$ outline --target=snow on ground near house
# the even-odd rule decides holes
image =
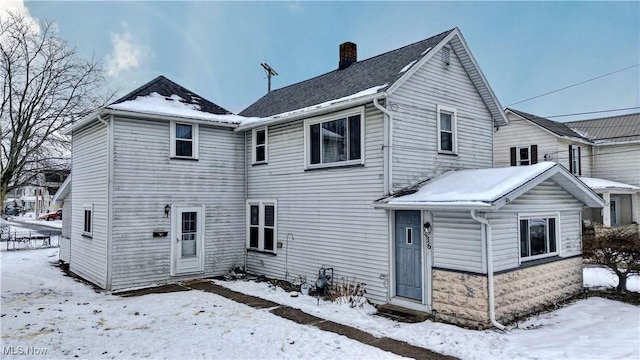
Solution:
[[[27,346],[48,350],[49,357],[112,358],[223,358],[227,359],[302,358],[332,359],[337,358],[396,358],[394,355],[349,339],[308,326],[299,325],[271,314],[265,309],[257,310],[210,293],[192,291],[127,298],[94,292],[90,287],[66,276],[50,263],[57,261],[57,249],[0,253],[2,306],[1,330],[2,346]],[[640,342],[640,307],[595,297],[579,301],[553,312],[539,315],[519,324],[519,328],[504,334],[493,331],[474,331],[440,323],[403,324],[371,315],[372,307],[356,308],[324,302],[308,296],[293,298],[281,289],[269,288],[268,284],[243,281],[229,282],[215,281],[230,288],[298,308],[317,316],[359,328],[378,336],[387,336],[465,359],[525,359],[542,358],[565,359],[637,359]]]
[[[584,286],[589,288],[596,287],[612,288],[618,286],[618,278],[612,271],[602,267],[596,266],[588,266],[583,269]],[[627,288],[629,291],[640,292],[640,276],[634,275],[627,279]]]
[[[41,220],[36,217],[34,212],[28,212],[20,216],[10,216],[8,219],[9,222],[13,221],[18,222],[34,224],[46,226],[53,228],[62,229],[62,220],[52,220],[48,221],[44,220]]]
[[[393,359],[395,355],[341,336],[311,327],[300,325],[271,314],[265,309],[257,310],[216,295],[195,290],[183,292],[126,298],[95,292],[88,286],[66,276],[50,263],[58,261],[57,250],[47,249],[28,251],[6,252],[1,253],[1,282],[2,302],[1,334],[3,350],[13,346],[16,353],[19,349],[46,350],[49,358],[73,357],[88,358],[171,358],[175,359],[216,358],[229,359],[308,358],[352,358]]]
[[[59,246],[59,238],[57,235],[53,235],[46,230],[35,230],[18,226],[3,219],[0,223],[0,237],[2,240],[0,243],[0,251],[39,248],[45,247]],[[10,238],[13,241],[5,241]]]

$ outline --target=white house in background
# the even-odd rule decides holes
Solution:
[[[457,28],[407,46],[358,62],[356,44],[341,44],[338,69],[296,84],[274,90],[244,110],[239,118],[161,77],[73,125],[72,210],[70,269],[102,287],[113,290],[218,274],[244,265],[249,271],[291,281],[303,278],[314,282],[322,268],[334,270],[334,280],[344,277],[366,284],[368,299],[379,304],[388,303],[425,312],[436,311],[439,319],[469,326],[498,324],[582,290],[580,215],[585,207],[603,207],[602,199],[562,167],[549,162],[522,168],[493,169],[493,129],[509,122]]]
[[[495,135],[495,151],[496,166],[511,166],[535,164],[539,161],[553,161],[561,164],[599,194],[609,205],[601,210],[597,209],[585,210],[584,219],[610,226],[638,223],[640,182],[640,114],[634,114],[596,119],[563,123],[554,121],[507,107],[505,111],[510,121],[509,126],[499,128]]]

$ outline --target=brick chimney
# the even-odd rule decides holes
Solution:
[[[345,69],[353,63],[357,62],[357,44],[350,42],[346,42],[339,45],[339,65],[338,69],[341,70]]]

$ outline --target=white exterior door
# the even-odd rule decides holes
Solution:
[[[172,273],[175,275],[202,272],[204,262],[203,249],[204,227],[204,211],[203,207],[197,206],[175,206],[173,211],[172,240],[173,244],[172,253]]]

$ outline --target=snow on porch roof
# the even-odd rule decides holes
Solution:
[[[640,192],[640,187],[628,184],[598,178],[580,177],[578,178],[593,190],[618,190],[627,191],[631,193],[636,192]]]
[[[448,172],[407,191],[401,191],[394,195],[376,201],[372,204],[376,208],[418,209],[478,209],[495,210],[500,208],[545,180],[551,178],[561,187],[589,207],[604,207],[604,202],[599,196],[560,165],[552,162],[543,162],[534,165],[497,168],[461,170]]]

